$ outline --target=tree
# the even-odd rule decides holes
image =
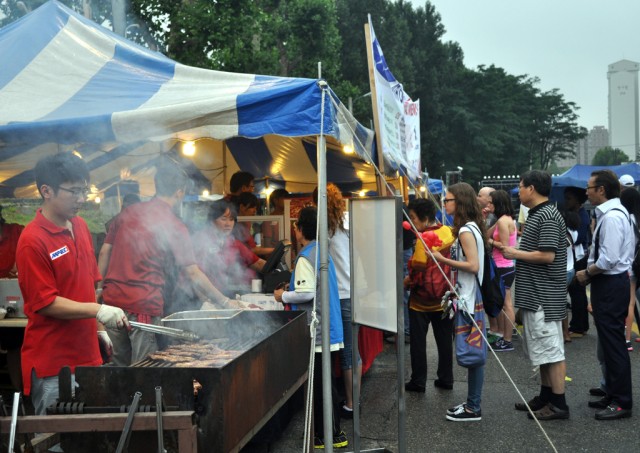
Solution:
[[[617,165],[630,161],[629,156],[625,152],[618,148],[613,148],[608,146],[598,150],[595,155],[592,161],[592,165],[604,166]]]

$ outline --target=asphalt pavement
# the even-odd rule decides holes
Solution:
[[[519,400],[517,392],[495,357],[490,353],[487,361],[482,399],[482,420],[478,422],[452,422],[445,419],[446,409],[466,400],[466,370],[454,364],[455,381],[453,390],[444,390],[434,387],[437,354],[433,337],[429,334],[427,344],[429,369],[426,394],[406,393],[406,434],[408,452],[550,452],[554,450],[536,423],[528,419],[526,413],[516,411],[513,404]],[[588,389],[598,385],[600,373],[595,354],[597,336],[593,324],[587,335],[566,344],[567,375],[570,380],[566,384],[566,399],[570,409],[570,419],[539,422],[558,452],[640,452],[640,406],[636,405],[634,416],[627,419],[608,421],[594,420],[595,409],[588,408],[587,402],[598,398],[588,396]],[[361,450],[385,450],[398,453],[398,410],[396,345],[386,343],[383,351],[378,357],[362,381],[361,426]],[[498,353],[498,358],[517,387],[527,400],[539,392],[539,377],[522,353],[521,340],[514,336],[515,351]],[[256,452],[302,452],[304,412],[299,410],[283,432],[279,440],[251,448]],[[640,399],[640,343],[634,343],[635,350],[631,353],[634,396]],[[350,441],[349,447],[334,450],[338,452],[353,452],[353,426],[351,420],[341,420]],[[405,376],[410,377],[409,345],[406,345]]]

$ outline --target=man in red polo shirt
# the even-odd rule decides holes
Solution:
[[[61,368],[69,365],[74,373],[75,366],[95,366],[102,365],[98,337],[109,345],[108,336],[96,330],[104,328],[96,323],[96,319],[107,327],[116,328],[128,327],[126,316],[121,309],[96,303],[95,284],[101,278],[97,268],[90,232],[85,222],[77,214],[88,194],[89,171],[83,160],[69,153],[60,153],[40,159],[35,168],[36,184],[43,201],[33,221],[26,226],[18,242],[17,255],[18,279],[25,303],[25,313],[28,318],[22,350],[22,371],[25,395],[30,395],[37,414],[44,415],[48,406],[54,403],[58,397],[58,374]]]
[[[112,224],[99,255],[99,268],[105,275],[102,296],[106,303],[122,308],[127,314],[129,320],[159,325],[164,309],[164,292],[167,281],[174,279],[179,271],[186,281],[190,283],[198,297],[206,302],[211,299],[221,308],[240,308],[238,304],[225,296],[215,288],[196,264],[188,230],[174,212],[181,202],[186,192],[189,181],[187,174],[177,163],[168,159],[158,166],[154,180],[157,194],[152,200],[135,204],[122,211]],[[127,366],[142,359],[158,349],[155,334],[137,329],[127,332],[107,329],[113,343],[113,363],[117,366]]]

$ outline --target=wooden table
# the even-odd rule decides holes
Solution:
[[[115,413],[110,414],[49,415],[45,416],[22,416],[17,419],[16,433],[52,432],[59,433],[106,432],[122,432],[128,413]],[[197,453],[197,426],[194,421],[194,411],[168,411],[163,413],[163,430],[178,430],[178,447],[180,453]],[[133,419],[132,431],[156,431],[156,413],[136,413]],[[0,431],[3,435],[9,432],[11,424],[11,417],[0,417]]]
[[[5,318],[0,320],[0,328],[25,328],[27,324],[27,318]]]

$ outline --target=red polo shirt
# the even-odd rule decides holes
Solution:
[[[250,289],[251,281],[257,275],[249,266],[261,259],[241,242],[231,235],[225,237],[216,227],[209,225],[193,235],[194,251],[198,265],[215,287],[229,297],[234,297],[236,292],[243,289]]]
[[[79,217],[71,218],[73,236],[69,230],[58,226],[46,219],[38,208],[35,219],[26,226],[19,240],[17,251],[18,280],[25,302],[25,313],[28,318],[22,349],[22,371],[25,394],[30,394],[32,368],[39,378],[57,375],[62,367],[69,366],[74,370],[76,366],[96,366],[102,364],[97,337],[95,319],[63,320],[40,315],[37,311],[51,304],[58,295],[78,302],[95,302],[95,283],[100,280],[90,232],[84,220]]]
[[[104,241],[112,246],[111,256],[103,287],[103,298],[105,303],[119,307],[128,312],[152,316],[163,316],[163,289],[168,276],[184,267],[195,264],[195,260],[187,228],[173,212],[169,204],[156,198],[150,201],[134,204],[125,209],[114,221]]]
[[[19,237],[24,228],[22,225],[14,224],[5,224],[7,223],[1,225],[2,231],[2,237],[0,240],[0,278],[9,278],[11,269],[13,268],[16,258],[16,250]]]

